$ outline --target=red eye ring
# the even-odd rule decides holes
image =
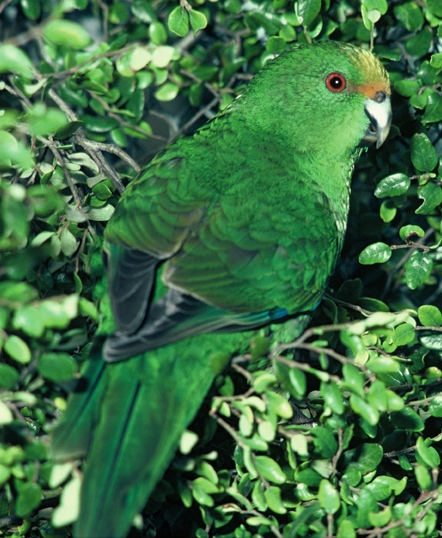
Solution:
[[[346,81],[345,77],[341,74],[336,72],[333,72],[326,77],[326,86],[328,90],[334,93],[338,93],[343,91],[346,87]]]

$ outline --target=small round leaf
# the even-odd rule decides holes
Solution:
[[[392,252],[389,246],[382,242],[378,242],[372,244],[367,247],[360,253],[359,258],[359,263],[366,265],[371,265],[377,263],[385,263],[391,258]]]

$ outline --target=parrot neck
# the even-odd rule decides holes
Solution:
[[[350,198],[351,180],[354,165],[359,155],[360,151],[354,151],[350,158],[340,158],[335,156],[328,158],[323,154],[321,160],[310,155],[310,166],[306,167],[305,173],[314,187],[318,190],[322,192],[327,199],[334,217],[338,233],[343,240],[347,225]]]

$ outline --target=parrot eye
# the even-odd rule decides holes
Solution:
[[[342,74],[338,73],[332,73],[327,76],[326,81],[326,86],[328,90],[335,93],[342,92],[346,87],[346,79]]]

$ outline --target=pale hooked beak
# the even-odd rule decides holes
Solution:
[[[365,112],[369,119],[370,123],[363,138],[363,141],[369,144],[376,142],[376,148],[379,148],[385,141],[389,133],[391,124],[392,114],[390,98],[385,92],[378,92],[375,97],[375,99],[366,99],[364,108]]]

